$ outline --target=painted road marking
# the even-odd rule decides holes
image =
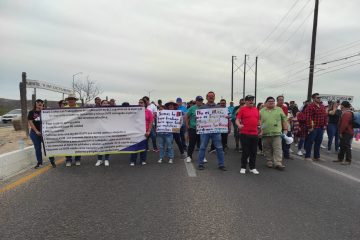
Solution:
[[[32,179],[46,172],[52,168],[52,165],[50,164],[46,166],[42,168],[41,168],[30,174],[21,178],[16,181],[11,183],[0,189],[0,194],[13,189],[23,184],[28,182]],[[60,165],[60,164],[64,163],[65,159],[61,159],[56,161],[56,165]]]
[[[193,164],[192,163],[188,163],[187,164],[186,159],[185,157],[184,161],[188,176],[191,177],[197,177],[196,171]]]

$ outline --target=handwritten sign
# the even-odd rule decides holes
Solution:
[[[157,127],[156,132],[163,133],[179,133],[180,131],[182,114],[180,110],[162,110],[157,113]]]
[[[196,126],[197,134],[219,133],[227,133],[228,131],[228,112],[227,108],[212,108],[208,109],[200,109],[196,111]]]

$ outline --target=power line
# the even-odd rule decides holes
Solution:
[[[360,56],[360,53],[359,53],[349,56],[344,57],[336,59],[330,61],[317,64],[314,66],[321,65],[325,65],[331,63],[345,60],[355,57]]]

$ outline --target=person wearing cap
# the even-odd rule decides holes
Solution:
[[[79,107],[76,103],[76,102],[78,99],[75,94],[69,94],[67,98],[65,99],[68,103],[66,107],[65,105],[65,108],[75,108]],[[66,156],[66,167],[71,167],[72,163],[72,156]],[[81,165],[80,160],[81,160],[81,156],[75,156],[75,164],[76,166],[80,166]]]
[[[185,123],[184,118],[187,112],[187,108],[183,105],[183,102],[181,98],[179,96],[176,100],[177,105],[177,109],[180,110],[181,110],[183,116],[182,123],[180,130],[180,137],[183,149],[186,151],[187,149],[186,141],[185,139],[186,127]]]
[[[214,144],[216,150],[218,163],[218,168],[223,171],[227,171],[226,167],[224,165],[224,153],[221,141],[221,133],[202,133],[204,134],[200,134],[200,147],[198,161],[198,170],[204,170],[205,168],[204,164],[205,154],[209,140],[211,139]],[[207,103],[199,107],[199,109],[219,108],[219,106],[215,104],[215,94],[212,90],[206,94]]]
[[[282,139],[281,137],[282,133],[287,134],[288,128],[287,118],[282,109],[275,105],[275,99],[271,96],[266,99],[265,103],[265,107],[261,109],[260,114],[260,119],[262,135],[263,150],[267,162],[266,165],[270,168],[274,167],[278,170],[284,170],[284,167],[282,159]]]
[[[42,131],[41,112],[44,106],[44,104],[43,100],[39,99],[37,99],[34,104],[33,108],[28,114],[28,123],[30,127],[30,131],[29,135],[31,140],[32,140],[34,146],[37,163],[35,167],[35,169],[39,168],[43,163],[42,154],[42,148],[41,148],[43,143],[42,136]],[[53,156],[49,158],[49,159],[52,166],[56,167]]]
[[[249,158],[249,171],[254,174],[260,174],[256,168],[256,160],[258,141],[258,125],[260,125],[260,120],[259,113],[258,109],[254,105],[254,101],[255,97],[251,95],[247,95],[245,98],[245,105],[239,111],[236,118],[236,124],[241,134],[240,135],[242,146],[243,152],[242,150],[241,166],[240,173],[245,175],[246,171],[248,158]]]
[[[169,159],[169,163],[172,164],[173,162],[174,157],[173,142],[174,138],[174,134],[177,134],[179,143],[180,143],[180,147],[183,152],[179,133],[161,132],[157,132],[157,141],[160,152],[160,158],[157,163],[162,163],[166,154],[167,154]],[[165,104],[165,105],[160,107],[160,111],[165,109],[168,110],[176,110],[177,105],[174,101],[170,101]]]
[[[186,162],[189,163],[192,161],[192,155],[194,151],[195,147],[196,144],[200,142],[200,135],[196,133],[196,111],[199,107],[203,105],[203,97],[201,96],[197,96],[195,100],[195,105],[194,105],[188,109],[187,113],[185,116],[185,121],[186,127],[188,131],[189,143],[187,154]],[[204,161],[206,160],[205,158]]]
[[[340,106],[342,113],[339,123],[340,148],[340,150],[338,154],[338,159],[333,162],[340,162],[344,165],[348,165],[351,164],[352,159],[351,146],[351,138],[352,140],[354,134],[353,123],[353,114],[350,109],[351,105],[348,101],[343,101]]]
[[[321,102],[321,96],[317,93],[313,93],[312,98],[313,102],[308,105],[304,112],[306,121],[307,128],[309,133],[306,141],[307,143],[305,147],[306,149],[305,160],[311,160],[312,147],[314,144],[314,161],[320,161],[320,149],[323,139],[323,134],[327,127],[328,121],[327,113],[325,106]]]

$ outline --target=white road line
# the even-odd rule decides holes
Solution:
[[[312,164],[327,170],[331,172],[339,175],[349,179],[357,182],[360,183],[360,179],[357,178],[345,173],[339,171],[323,165],[312,162]]]
[[[187,164],[186,159],[185,157],[184,161],[188,176],[191,177],[197,177],[196,171],[193,164],[192,163],[188,163]]]

